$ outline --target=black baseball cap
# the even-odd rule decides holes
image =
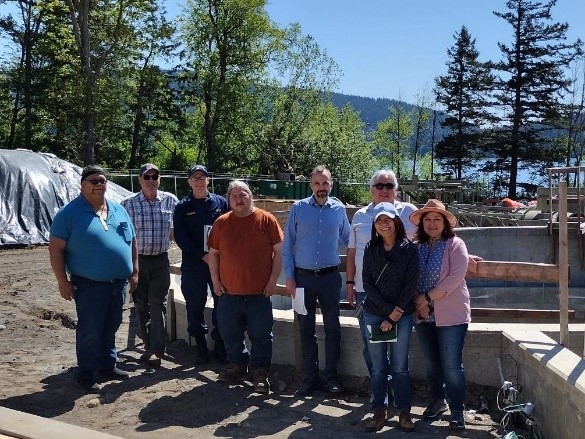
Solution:
[[[103,169],[99,166],[95,165],[89,165],[84,168],[83,168],[81,176],[81,182],[82,182],[87,178],[92,175],[98,174],[106,176],[105,175],[105,173]]]
[[[188,177],[190,177],[196,172],[201,172],[208,176],[209,174],[206,167],[202,165],[194,165],[190,167],[188,171]]]

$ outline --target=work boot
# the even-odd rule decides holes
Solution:
[[[406,432],[411,432],[415,430],[415,426],[413,422],[411,417],[410,410],[401,410],[399,413],[399,418],[398,427],[401,431]]]
[[[374,415],[366,424],[366,430],[374,432],[382,429],[386,422],[387,418],[387,409],[384,407],[375,410]]]
[[[230,364],[227,369],[219,374],[217,380],[223,382],[238,382],[242,381],[247,374],[247,366],[238,364]]]
[[[215,341],[213,352],[215,358],[222,364],[229,364],[229,362],[223,341],[221,339]]]
[[[268,370],[261,368],[257,368],[259,369],[254,369],[252,373],[253,377],[253,386],[255,392],[265,394],[269,393],[270,389],[270,385],[268,379]]]

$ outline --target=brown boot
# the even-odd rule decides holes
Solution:
[[[387,409],[384,407],[375,410],[374,415],[366,424],[366,430],[374,432],[374,431],[378,431],[383,428],[386,422],[387,418]]]
[[[401,431],[406,432],[411,432],[415,430],[415,426],[413,422],[411,417],[410,410],[401,410],[399,413],[399,418],[398,427]]]
[[[254,369],[252,373],[253,377],[253,387],[255,392],[265,394],[269,393],[270,387],[268,379],[268,372],[266,369],[258,368],[259,369]]]

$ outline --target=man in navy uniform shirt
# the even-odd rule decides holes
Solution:
[[[214,356],[223,363],[227,362],[225,349],[221,338],[216,319],[217,297],[213,292],[212,284],[208,264],[208,249],[206,243],[210,227],[219,216],[228,211],[228,204],[225,198],[208,191],[209,179],[209,174],[206,167],[201,165],[194,165],[188,171],[188,183],[192,191],[177,204],[174,214],[174,229],[175,241],[182,251],[181,280],[181,289],[186,302],[189,335],[195,339],[197,350],[196,364],[201,365],[209,363],[210,357],[206,339],[208,328],[204,318],[204,312],[207,299],[209,285],[214,301],[214,308],[212,314],[213,329],[210,336],[214,341]]]

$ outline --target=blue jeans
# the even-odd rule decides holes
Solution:
[[[451,412],[464,410],[465,388],[465,377],[462,359],[462,353],[468,325],[464,324],[452,326],[438,327],[434,323],[422,323],[416,326],[416,330],[421,348],[425,358],[425,364],[427,379],[429,384],[431,396],[437,398],[444,398],[446,394]]]
[[[166,305],[168,292],[170,284],[170,276],[168,255],[166,253],[156,257],[139,256],[139,278],[137,288],[132,294],[137,316],[142,340],[143,340],[146,353],[154,353],[160,356],[165,352],[166,336]]]
[[[122,321],[122,311],[125,300],[125,291],[126,279],[120,279],[109,282],[100,282],[74,275],[71,279],[73,283],[77,288],[75,292],[75,303],[78,320],[76,330],[76,351],[78,366],[76,377],[79,382],[93,384],[95,370],[111,371],[116,365],[117,355],[115,344],[115,335]]]
[[[186,303],[186,309],[188,326],[187,330],[190,336],[194,338],[198,344],[205,342],[205,336],[208,332],[208,327],[205,321],[204,315],[205,307],[208,295],[208,286],[211,291],[214,303],[214,307],[212,311],[212,321],[213,329],[211,333],[211,338],[215,341],[221,341],[217,318],[217,297],[213,291],[209,269],[206,263],[202,262],[186,271],[182,269],[181,280],[181,290]]]
[[[373,397],[372,406],[374,410],[388,406],[388,385],[389,375],[393,376],[391,381],[394,393],[394,404],[400,410],[411,410],[411,390],[408,364],[410,341],[413,325],[413,314],[402,316],[397,325],[397,341],[390,343],[374,343],[368,342],[369,352],[372,362],[372,385]],[[383,319],[378,316],[364,312],[364,324],[371,326],[380,325]]]
[[[305,379],[316,380],[319,376],[319,363],[315,316],[317,299],[319,302],[322,314],[325,333],[325,373],[326,377],[336,376],[341,350],[341,331],[339,317],[339,299],[342,279],[340,273],[336,271],[320,276],[299,273],[295,273],[296,286],[304,288],[305,300],[305,306],[307,310],[307,315],[298,315],[302,356]]]
[[[272,305],[269,297],[261,295],[233,295],[225,293],[219,297],[217,312],[219,327],[229,361],[233,364],[249,365],[251,369],[261,368],[266,369],[271,366],[272,354],[272,330],[273,322]],[[245,334],[246,330],[252,347],[249,353],[245,343]]]

